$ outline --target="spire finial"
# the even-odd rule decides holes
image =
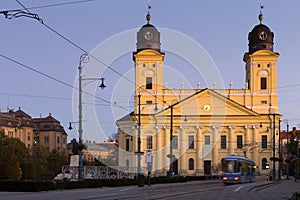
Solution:
[[[262,24],[263,16],[262,11],[264,7],[263,4],[262,0],[258,1],[260,2],[260,12],[259,16],[260,24]]]
[[[151,0],[147,0],[148,4],[148,12],[146,18],[149,25],[151,17],[150,12],[151,8],[150,1]]]

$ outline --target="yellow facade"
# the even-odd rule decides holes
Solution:
[[[245,89],[211,89],[207,88],[187,89],[171,89],[163,87],[163,63],[165,54],[156,48],[151,48],[151,41],[146,34],[154,30],[154,35],[160,33],[155,29],[148,29],[154,26],[148,24],[143,26],[138,34],[138,43],[147,44],[150,48],[137,48],[137,52],[133,53],[133,59],[135,63],[135,73],[136,87],[134,103],[134,111],[123,118],[117,121],[119,132],[119,165],[136,170],[138,163],[136,152],[138,152],[138,139],[140,134],[141,142],[141,152],[151,151],[152,157],[152,172],[158,176],[165,176],[170,169],[170,152],[174,156],[173,163],[173,173],[180,175],[199,175],[219,173],[221,158],[231,154],[238,154],[253,159],[258,167],[258,172],[267,173],[266,162],[271,163],[270,158],[279,151],[274,148],[274,139],[276,147],[278,142],[278,127],[281,116],[278,109],[277,78],[277,61],[279,54],[273,51],[273,34],[266,26],[261,24],[255,27],[249,36],[249,52],[244,54],[245,70]],[[146,154],[141,155],[141,163],[143,171],[147,171]],[[263,31],[270,35],[269,38],[259,38],[259,33]],[[144,32],[146,41],[139,39]],[[172,148],[169,147],[172,138]],[[141,127],[138,126],[139,118]]]

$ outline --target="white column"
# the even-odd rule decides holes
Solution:
[[[160,176],[161,170],[162,172],[163,164],[162,166],[163,162],[162,160],[163,150],[163,144],[162,146],[163,140],[162,142],[163,138],[162,133],[163,133],[163,129],[160,129],[160,127],[156,127],[156,149],[155,147],[156,153],[155,151],[156,158],[155,162],[156,162],[154,166],[155,166],[155,169],[153,169],[158,176]]]
[[[180,165],[179,174],[183,176],[185,176],[187,173],[187,158],[186,160],[187,147],[188,139],[186,133],[185,128],[184,126],[180,126]]]
[[[229,154],[234,154],[234,147],[235,149],[234,144],[235,144],[234,140],[235,142],[234,137],[234,130],[235,126],[229,126],[229,141],[228,139],[229,147]]]
[[[170,141],[170,131],[169,127],[165,127],[163,133],[164,131],[164,139],[163,146],[162,146],[164,150],[163,149],[162,158],[162,165],[164,169],[165,173],[169,170],[169,158],[167,156],[170,152],[169,153],[170,147],[169,149]]]
[[[212,153],[212,168],[218,164],[219,163],[218,156],[218,149],[217,142],[219,134],[218,133],[218,128],[220,127],[216,126],[212,126],[213,131],[212,138],[212,146],[213,144]]]
[[[200,126],[196,126],[197,133],[196,140],[197,144],[196,147],[197,151],[196,164],[196,175],[199,176],[204,174],[204,170],[202,166],[203,164],[203,157],[202,150],[203,144],[202,137],[203,139],[202,134],[202,129],[201,131],[202,127]]]
[[[256,139],[257,135],[257,129],[258,127],[253,126],[253,139],[252,137],[253,145],[253,159],[257,166],[259,162],[258,159],[258,148],[256,148],[256,144],[257,140],[256,142],[257,137]]]
[[[252,148],[252,145],[250,141],[250,134],[249,127],[247,126],[245,126],[245,143],[244,141],[245,148],[244,146],[245,150],[245,157],[250,158],[251,160],[250,153],[250,148]]]

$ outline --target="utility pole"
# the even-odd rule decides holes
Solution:
[[[286,155],[287,156],[286,159],[286,179],[289,180],[289,124],[287,120],[287,135],[286,133],[287,138],[287,142],[286,146],[287,150]]]
[[[275,159],[275,114],[273,114],[273,165],[272,176],[272,180],[275,181],[276,179],[276,174]]]
[[[279,122],[278,129],[279,135],[278,150],[278,181],[282,180],[281,179],[281,142],[280,129],[280,125],[281,121],[279,118]]]
[[[138,127],[138,153],[137,151],[138,157],[138,187],[144,187],[144,183],[143,176],[141,172],[141,154],[143,154],[143,152],[141,152],[141,105],[140,98],[141,100],[141,95],[139,92],[138,97]]]
[[[173,104],[170,108],[171,113],[170,118],[170,163],[169,174],[169,178],[172,178],[173,176],[173,141],[172,143],[173,137]]]
[[[78,176],[78,181],[83,181],[83,167],[82,150],[82,145],[83,147],[82,138],[83,131],[82,126],[82,62],[85,62],[85,59],[87,59],[88,54],[84,54],[80,57],[80,61],[78,69],[79,71],[79,106],[78,104],[79,110],[79,127],[78,131],[79,135],[79,159]]]

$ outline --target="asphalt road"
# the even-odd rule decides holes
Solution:
[[[286,181],[274,182],[267,182],[265,181],[246,184],[241,184],[226,186],[219,181],[197,181],[185,183],[167,184],[159,184],[143,187],[131,186],[125,187],[103,188],[86,189],[66,190],[49,191],[29,193],[17,192],[0,192],[0,200],[77,200],[99,200],[103,199],[107,200],[126,199],[142,200],[153,199],[181,199],[179,200],[188,199],[242,199],[269,199],[275,200],[278,199],[287,199],[296,191],[300,192],[300,182],[294,182],[294,180],[284,180]]]

